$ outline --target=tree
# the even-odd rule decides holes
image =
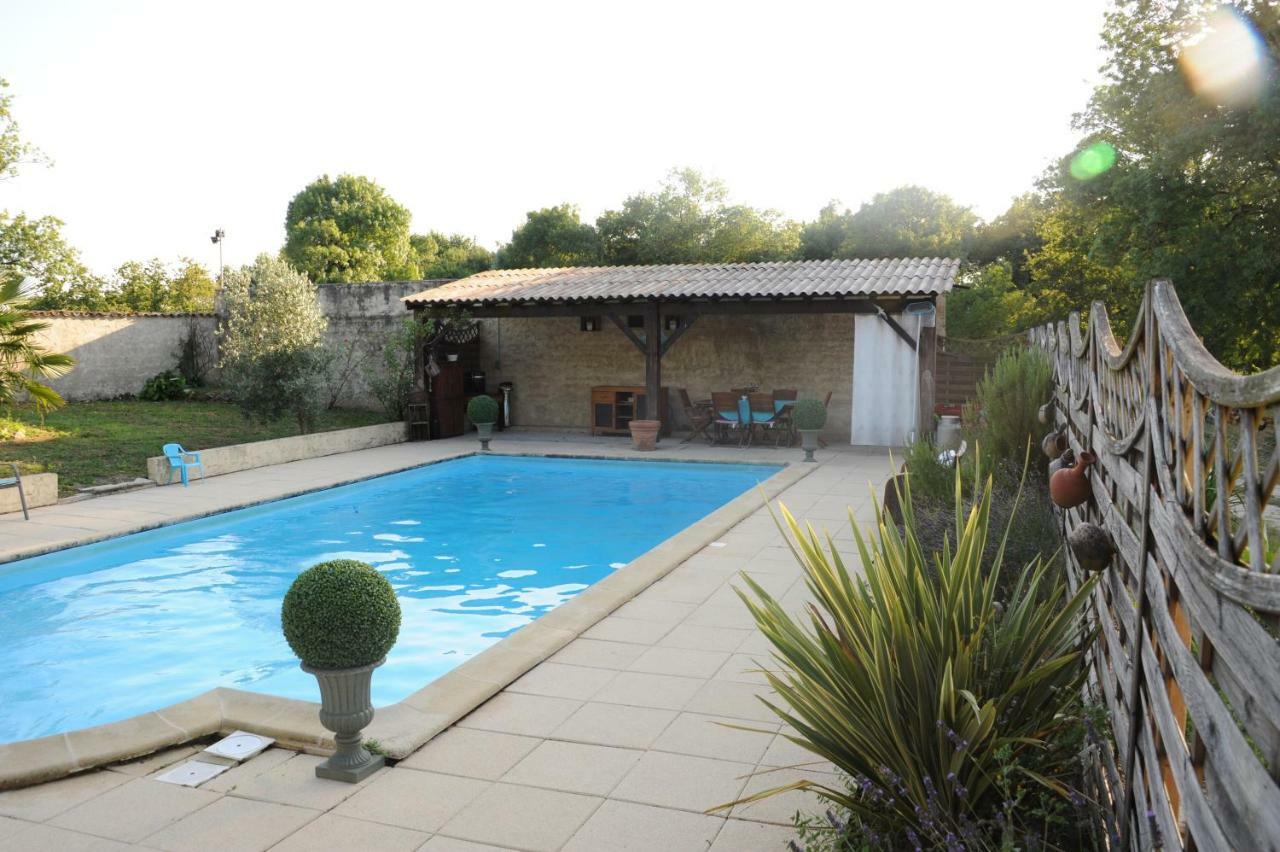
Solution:
[[[982,265],[1000,261],[1010,264],[1012,281],[1023,287],[1030,281],[1029,258],[1044,245],[1040,229],[1050,210],[1050,201],[1045,194],[1033,191],[1016,197],[1008,209],[994,220],[979,227],[968,259]]]
[[[327,324],[319,305],[313,283],[283,260],[260,254],[253,265],[224,273],[221,299],[226,318],[219,333],[223,381],[247,418],[270,423],[287,415],[295,416],[300,432],[309,432],[325,400],[327,361],[322,339]]]
[[[843,212],[839,212],[839,201],[833,200],[822,208],[817,219],[803,225],[801,235],[801,257],[806,260],[825,260],[835,258],[848,238],[853,214],[847,207]]]
[[[131,261],[121,265],[116,272],[114,287],[105,295],[110,309],[125,312],[186,313],[209,312],[213,310],[217,285],[202,266],[189,259],[182,259],[180,267],[173,273],[159,257],[146,262]]]
[[[609,264],[702,263],[748,262],[790,259],[800,250],[800,227],[795,223],[785,220],[775,211],[728,204],[728,189],[721,181],[706,178],[694,169],[673,170],[657,193],[638,193],[627,198],[620,209],[607,211],[597,219],[603,258]]]
[[[581,221],[578,208],[574,205],[564,204],[529,212],[524,223],[513,232],[510,242],[499,251],[497,265],[502,268],[539,268],[594,265],[600,262],[599,239],[595,227]]]
[[[49,323],[32,319],[27,309],[27,294],[23,291],[20,281],[14,278],[0,280],[0,406],[13,406],[28,399],[42,410],[59,407],[64,403],[59,394],[40,380],[63,375],[75,365],[75,360],[68,355],[49,352],[36,342],[36,335],[48,328]]]
[[[5,79],[0,78],[0,181],[17,175],[18,166],[20,162],[40,159],[40,154],[35,148],[21,139],[18,126],[12,115],[11,108],[12,96],[3,91],[10,86]]]
[[[106,310],[107,302],[103,282],[91,274],[79,259],[78,252],[65,242],[61,234],[61,221],[51,215],[33,219],[21,213],[14,215],[0,210],[0,280],[16,280],[33,279],[35,283],[28,305],[34,309]]]
[[[449,235],[434,231],[424,235],[412,235],[410,241],[420,276],[426,279],[449,278],[461,278],[492,268],[494,264],[494,254],[476,243],[472,238],[457,234]]]
[[[971,266],[962,273],[957,287],[947,296],[946,311],[946,330],[949,337],[965,339],[985,339],[1009,335],[1053,318],[1041,310],[1033,296],[1015,283],[1010,263],[998,262],[980,266]]]
[[[904,186],[877,195],[847,219],[847,237],[837,251],[837,256],[847,258],[966,257],[975,235],[978,219],[971,209],[958,204],[949,197],[918,186]]]
[[[411,249],[409,228],[411,216],[408,209],[396,202],[375,182],[368,178],[344,174],[333,180],[325,175],[308,185],[291,200],[286,215],[286,241],[283,251],[284,258],[316,282],[339,282],[354,283],[384,280],[412,280],[420,277]]]
[[[1280,255],[1274,248],[1280,229],[1280,78],[1273,70],[1280,47],[1280,15],[1265,0],[1245,0],[1220,9],[1216,3],[1185,3],[1169,0],[1118,3],[1107,16],[1102,38],[1108,54],[1101,83],[1075,125],[1086,135],[1078,151],[1106,150],[1115,164],[1099,173],[1071,169],[1075,154],[1064,159],[1045,181],[1054,205],[1039,230],[1045,244],[1031,259],[1033,287],[1060,289],[1070,307],[1086,307],[1085,296],[1107,297],[1113,320],[1135,309],[1146,281],[1157,276],[1173,280],[1188,316],[1210,350],[1227,364],[1241,370],[1261,369],[1280,361],[1280,324],[1257,320],[1280,315]],[[1195,45],[1210,44],[1223,33],[1243,28],[1256,41],[1255,74],[1240,77],[1249,84],[1232,92],[1192,85],[1204,77],[1187,74],[1199,60]],[[1233,69],[1251,57],[1233,46]]]

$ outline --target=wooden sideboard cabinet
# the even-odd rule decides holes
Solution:
[[[629,422],[634,419],[654,419],[649,410],[646,387],[638,386],[596,386],[591,389],[590,416],[591,434],[629,434]],[[667,422],[667,388],[663,387],[661,391],[656,419],[663,420],[665,429]]]

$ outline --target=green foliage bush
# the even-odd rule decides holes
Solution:
[[[1037,409],[1052,396],[1052,364],[1042,351],[1019,346],[1005,351],[978,384],[975,401],[965,413],[970,446],[979,443],[994,465],[1021,468],[1029,440],[1037,447],[1046,427],[1037,420]]]
[[[371,393],[379,402],[390,421],[404,418],[410,395],[413,391],[418,348],[431,332],[433,325],[406,317],[384,343],[380,351],[364,367],[365,381]]]
[[[827,411],[821,401],[814,399],[800,399],[793,408],[792,417],[795,428],[801,430],[818,430],[825,426]]]
[[[317,669],[338,669],[368,665],[382,660],[395,643],[401,622],[400,605],[388,580],[368,564],[352,560],[335,560],[315,565],[299,574],[285,596],[282,607],[282,622],[284,634],[292,650],[306,664]]]
[[[998,575],[986,557],[993,493],[989,482],[967,506],[957,484],[954,534],[938,554],[927,551],[918,537],[907,480],[902,532],[882,516],[870,540],[854,525],[861,572],[848,568],[828,536],[825,546],[811,527],[804,529],[783,509],[789,541],[817,607],[804,615],[794,615],[746,574],[750,592],[739,592],[773,648],[774,663],[765,676],[782,701],[765,700],[777,716],[795,731],[788,739],[836,766],[851,781],[847,787],[803,780],[756,794],[749,801],[796,789],[809,789],[850,817],[850,831],[860,839],[840,848],[1027,848],[1052,829],[1036,791],[1065,808],[1077,761],[1061,747],[1079,705],[1078,692],[1084,676],[1082,615],[1095,580],[1086,582],[1072,595],[1061,572],[1037,559],[1027,566],[1005,600],[998,600]]]
[[[282,260],[263,254],[252,265],[225,272],[222,293],[226,319],[219,333],[224,383],[247,419],[269,423],[291,414],[296,419],[300,433],[311,432],[326,400],[326,381],[331,355],[322,347],[323,335],[327,323],[319,307],[313,283]]]
[[[481,395],[473,398],[467,403],[467,416],[475,424],[493,423],[497,422],[499,411],[498,404],[491,396]]]
[[[172,370],[166,370],[147,380],[139,394],[139,398],[146,401],[164,401],[185,399],[190,396],[191,391],[185,378],[177,372]]]

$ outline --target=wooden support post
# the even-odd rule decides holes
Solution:
[[[662,350],[660,309],[658,302],[650,302],[645,305],[644,319],[645,337],[645,360],[647,409],[645,415],[649,419],[659,419],[663,408],[660,403],[661,385],[661,364]]]

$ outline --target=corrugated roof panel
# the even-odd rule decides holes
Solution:
[[[731,264],[703,264],[491,270],[403,298],[408,306],[435,304],[512,302],[537,303],[598,300],[823,297],[867,297],[889,295],[936,295],[948,292],[954,284],[960,261],[946,258],[910,258],[900,259],[793,261]]]

